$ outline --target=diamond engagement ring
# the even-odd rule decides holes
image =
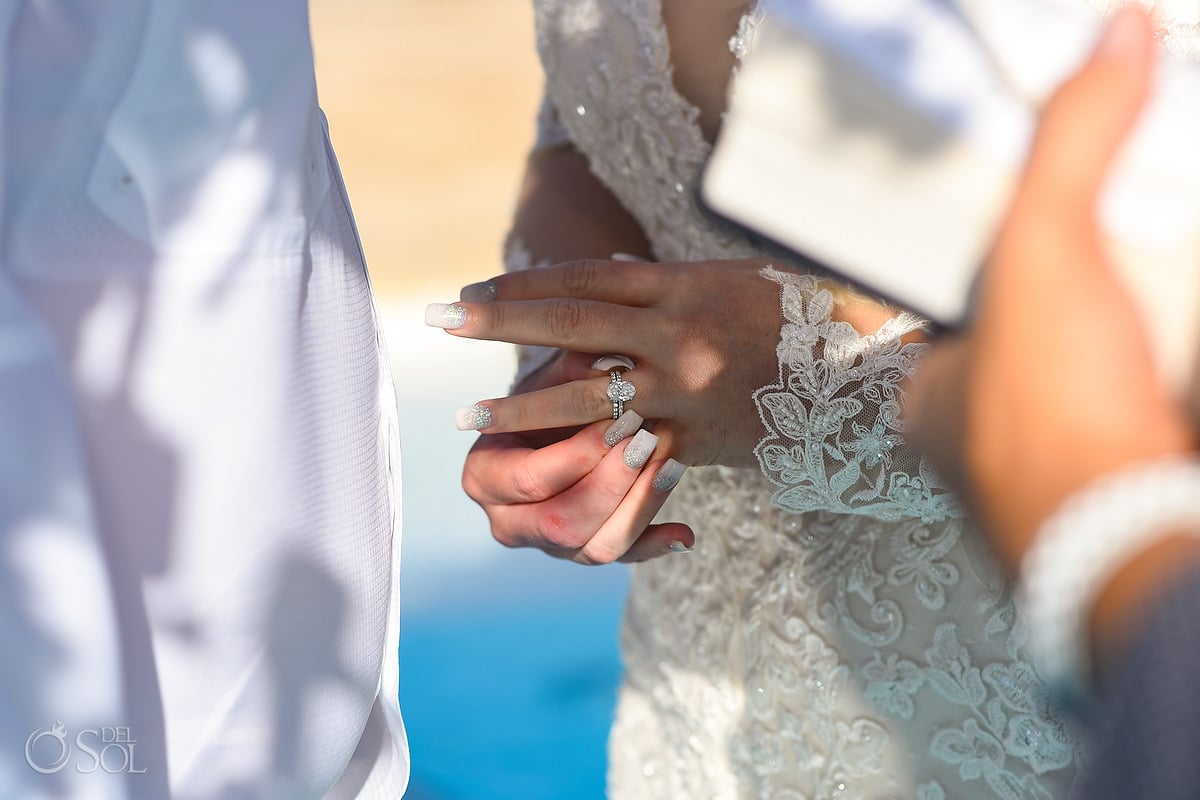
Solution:
[[[624,412],[624,404],[636,396],[636,388],[633,384],[622,377],[622,370],[631,370],[634,366],[633,361],[625,356],[611,355],[596,360],[592,365],[593,369],[605,370],[609,371],[610,382],[605,393],[611,402],[612,418],[617,420]]]
[[[610,383],[606,392],[612,403],[612,419],[617,419],[624,413],[624,402],[634,399],[636,393],[636,386],[622,378],[622,372],[618,369],[611,369],[610,374]]]

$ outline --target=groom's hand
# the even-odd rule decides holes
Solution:
[[[649,524],[669,495],[654,483],[669,462],[650,460],[631,468],[626,459],[634,439],[628,438],[610,447],[604,439],[610,420],[593,424],[556,443],[537,447],[519,434],[482,435],[468,454],[463,474],[463,489],[486,511],[495,540],[509,547],[537,547],[552,555],[587,564],[643,561],[672,552],[672,548],[692,548],[694,533],[682,523]]]
[[[625,438],[612,444],[607,435],[614,422],[607,419],[577,430],[539,431],[482,435],[467,455],[462,480],[464,490],[487,514],[494,539],[509,547],[536,547],[552,555],[587,564],[645,561],[694,544],[694,533],[681,523],[650,524],[678,480],[677,474],[667,487],[662,480],[681,467],[651,454],[641,464],[628,452],[635,434],[627,429]],[[570,380],[570,360],[560,357],[544,366],[517,388],[517,392],[533,391]],[[646,445],[649,436],[644,434],[638,445]]]

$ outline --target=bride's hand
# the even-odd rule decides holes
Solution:
[[[759,275],[763,260],[674,263],[583,261],[504,275],[464,292],[466,297],[492,298],[484,302],[463,301],[445,309],[446,329],[457,336],[563,348],[557,371],[564,384],[532,392],[483,401],[464,415],[465,426],[492,433],[579,426],[612,416],[608,373],[591,368],[598,354],[622,354],[636,363],[623,377],[636,387],[636,396],[625,404],[653,423],[653,431],[660,438],[659,450],[691,465],[719,464],[742,467],[754,464],[753,448],[764,432],[752,399],[752,392],[778,378],[776,350],[781,325],[777,285]]]

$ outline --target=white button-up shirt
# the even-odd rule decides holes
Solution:
[[[393,389],[362,254],[316,96],[306,3],[295,0],[0,0],[0,567],[0,798],[396,798],[407,784],[408,756],[398,704],[399,457]]]

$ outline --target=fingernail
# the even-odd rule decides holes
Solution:
[[[626,465],[632,469],[640,469],[648,460],[652,454],[658,442],[658,437],[646,430],[640,430],[626,446],[623,456]]]
[[[494,281],[488,281],[473,283],[462,288],[460,292],[460,300],[470,302],[490,302],[495,299],[496,293],[496,286]]]
[[[1109,58],[1125,60],[1136,60],[1142,57],[1148,45],[1144,19],[1140,19],[1142,12],[1131,9],[1122,9],[1115,13],[1102,33],[1098,49],[1099,53]]]
[[[610,425],[605,434],[605,441],[608,446],[612,447],[635,433],[645,420],[633,410],[626,410],[621,416]]]
[[[459,409],[456,413],[455,421],[457,429],[461,431],[481,430],[493,425],[493,414],[491,409],[478,403],[472,406]]]
[[[602,356],[592,363],[591,368],[595,370],[608,371],[614,368],[619,367],[629,370],[634,369],[635,363],[629,358],[625,356],[616,354]]]
[[[652,482],[652,489],[659,494],[668,493],[676,487],[686,471],[687,466],[672,458],[668,460],[661,465]]]
[[[646,259],[639,256],[623,252],[613,252],[610,257],[612,261],[634,262],[646,262]]]
[[[689,547],[680,541],[672,541],[667,549],[672,553],[690,553],[694,551],[694,548]]]
[[[431,303],[427,307],[425,317],[425,325],[446,329],[454,329],[462,327],[466,323],[467,317],[466,309],[460,305],[454,304]]]

